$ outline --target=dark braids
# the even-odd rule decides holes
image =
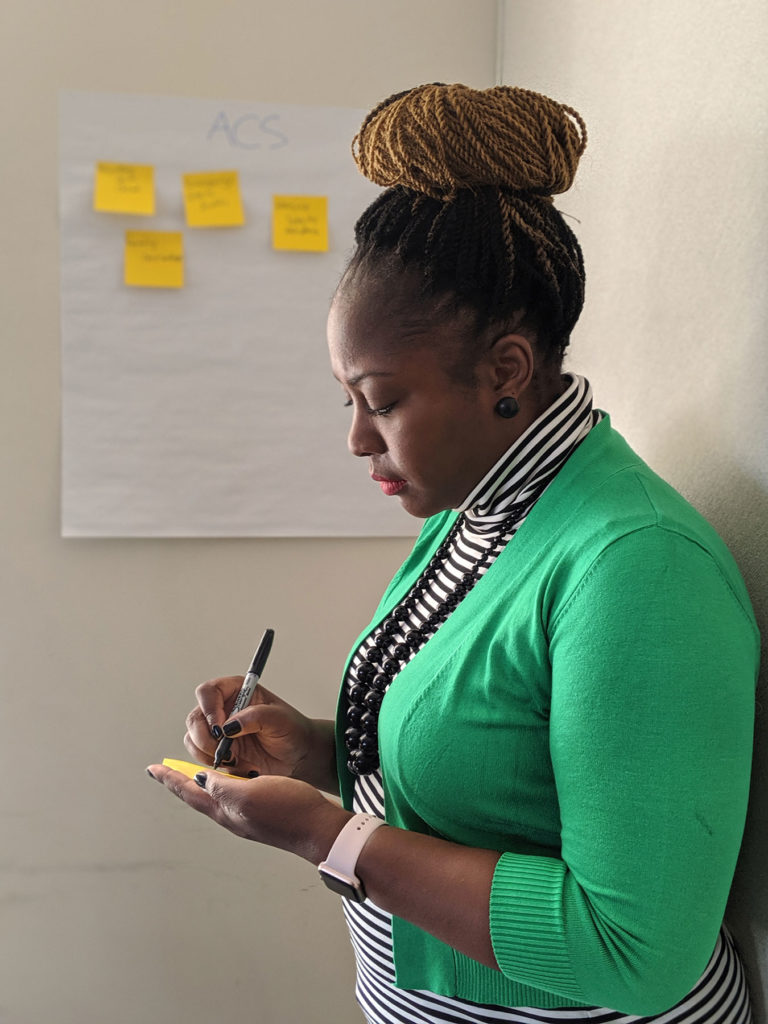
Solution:
[[[386,189],[361,216],[355,228],[356,247],[343,281],[362,273],[376,275],[376,266],[398,267],[418,274],[422,298],[471,310],[478,330],[519,321],[535,329],[543,355],[560,361],[584,301],[584,264],[579,242],[551,201],[551,193],[568,189],[587,139],[584,124],[577,112],[535,92],[507,87],[478,91],[459,85],[429,85],[392,96],[370,112],[352,146],[362,172]]]

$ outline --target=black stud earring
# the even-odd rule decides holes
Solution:
[[[517,399],[513,396],[504,396],[495,404],[495,411],[500,417],[508,419],[512,418],[518,414],[520,408]]]

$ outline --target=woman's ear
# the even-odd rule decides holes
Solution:
[[[490,383],[494,391],[499,397],[511,395],[519,399],[529,386],[534,372],[534,355],[531,343],[525,335],[514,333],[507,333],[497,338],[491,345],[486,365]]]

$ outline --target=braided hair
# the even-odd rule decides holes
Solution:
[[[577,111],[530,90],[504,86],[478,91],[462,85],[427,84],[389,97],[368,114],[353,142],[353,155],[363,175],[386,188],[365,211],[355,226],[356,247],[342,280],[342,286],[360,276],[377,278],[399,270],[418,279],[419,299],[431,303],[434,311],[471,312],[476,333],[494,325],[533,328],[542,356],[559,364],[583,305],[585,272],[580,244],[552,202],[552,195],[569,189],[587,138],[586,126]]]

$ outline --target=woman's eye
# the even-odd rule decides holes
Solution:
[[[374,416],[386,416],[393,409],[396,404],[397,403],[393,402],[387,405],[374,409],[370,409],[370,414]]]
[[[372,408],[366,403],[364,403],[364,408],[368,415],[373,416],[386,416],[394,408],[397,403],[393,402],[377,408]],[[352,407],[354,403],[352,397],[347,397],[343,404],[344,409]]]

